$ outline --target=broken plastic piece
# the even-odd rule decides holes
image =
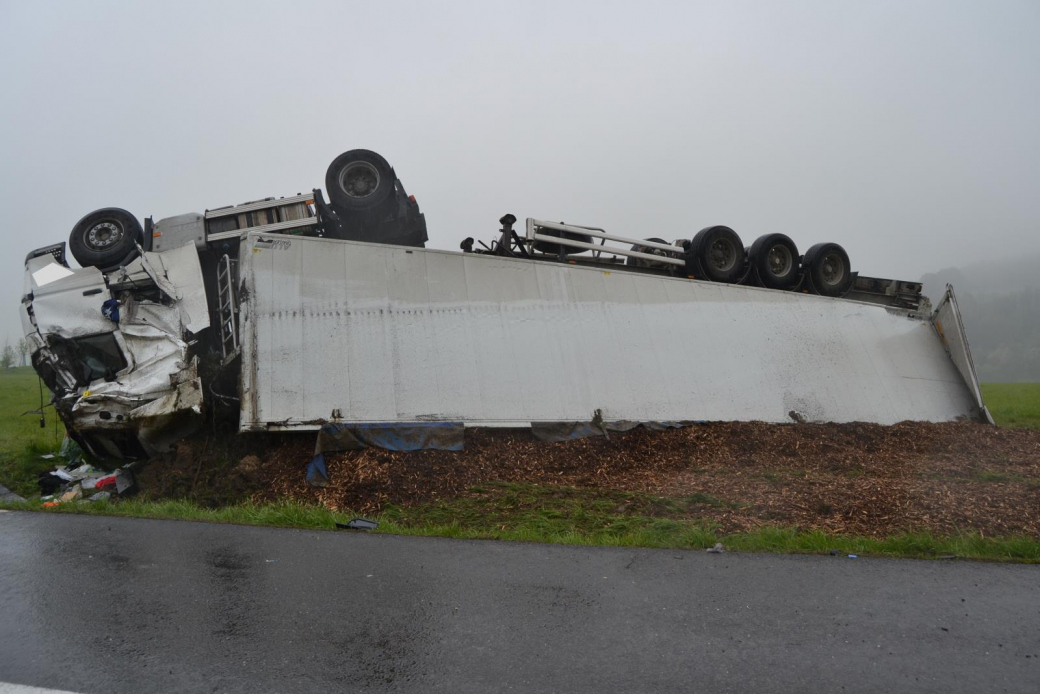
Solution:
[[[720,542],[713,547],[706,550],[709,553],[724,553],[725,551],[723,544]]]
[[[135,485],[132,474],[127,470],[124,469],[117,472],[115,476],[115,483],[117,495],[125,495],[134,491]]]
[[[103,492],[98,492],[89,497],[87,501],[96,502],[106,501],[110,500],[111,494],[110,492],[102,491]]]
[[[364,530],[364,531],[376,529],[378,526],[378,522],[363,518],[357,517],[346,523],[335,522],[336,528],[341,529]]]
[[[67,461],[67,465],[72,465],[82,460],[83,452],[79,445],[72,439],[68,436],[65,436],[59,449],[58,454]]]
[[[101,491],[110,491],[114,489],[116,485],[116,474],[112,474],[107,476],[97,479],[94,485],[94,489]]]

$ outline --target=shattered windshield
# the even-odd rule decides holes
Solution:
[[[110,378],[126,367],[127,363],[116,341],[113,333],[107,333],[73,340],[81,364],[85,367],[84,372],[88,382],[100,379]]]

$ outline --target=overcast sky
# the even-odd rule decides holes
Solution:
[[[1040,2],[773,2],[571,3],[219,2],[59,2],[0,0],[0,235],[6,247],[0,272],[0,336],[21,337],[16,313],[26,252],[65,239],[77,219],[98,207],[122,206],[140,217],[160,217],[323,187],[325,168],[342,151],[363,146],[385,155],[427,214],[431,247],[455,249],[466,235],[489,239],[503,213],[599,226],[628,235],[686,239],[708,224],[728,224],[749,243],[763,232],[786,232],[803,249],[825,239],[843,244],[861,273],[910,280],[943,267],[1040,251]]]

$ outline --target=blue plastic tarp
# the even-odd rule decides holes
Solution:
[[[359,449],[369,447],[376,447],[397,451],[413,451],[426,449],[460,451],[464,449],[464,425],[460,422],[433,422],[415,424],[381,423],[326,424],[319,431],[316,449],[316,453]]]

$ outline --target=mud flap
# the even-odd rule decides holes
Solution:
[[[939,335],[943,345],[971,393],[979,412],[979,418],[991,424],[995,423],[984,403],[963,323],[952,286],[947,285],[945,294],[936,307],[931,317],[931,322]]]

